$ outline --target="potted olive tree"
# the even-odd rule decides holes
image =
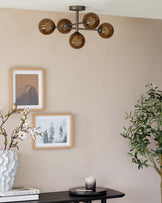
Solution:
[[[128,119],[130,124],[129,127],[125,127],[121,135],[128,140],[129,147],[129,151],[128,153],[131,157],[132,162],[138,165],[138,169],[142,169],[143,167],[147,167],[152,166],[160,177],[161,179],[161,203],[162,203],[162,91],[152,83],[146,85],[147,90],[144,96],[143,94],[135,106],[134,110],[129,113],[126,113],[126,119]]]

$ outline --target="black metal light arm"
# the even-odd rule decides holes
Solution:
[[[76,10],[76,32],[78,32],[79,24],[79,10]]]
[[[93,29],[83,28],[77,27],[79,28],[75,27],[60,27],[56,26],[56,28],[63,29],[75,29],[76,30],[77,28],[77,31],[80,30],[95,31],[98,31],[98,29]]]
[[[83,24],[83,22],[78,22],[78,24]],[[72,27],[74,25],[76,25],[76,23],[72,23]]]

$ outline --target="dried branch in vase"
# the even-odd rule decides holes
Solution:
[[[20,139],[22,141],[27,138],[27,136],[31,135],[34,140],[36,135],[40,135],[41,137],[41,133],[38,132],[38,128],[33,128],[28,120],[29,109],[28,108],[24,108],[22,111],[18,111],[17,108],[16,104],[15,107],[12,111],[8,111],[8,113],[4,115],[3,116],[2,112],[0,108],[0,117],[1,121],[0,128],[0,135],[4,136],[4,150],[11,150],[12,148],[16,148],[18,151],[19,149],[18,143]],[[17,127],[12,131],[11,135],[8,135],[7,131],[4,127],[4,126],[7,122],[9,118],[16,114],[16,113],[20,114],[20,121],[21,121]]]

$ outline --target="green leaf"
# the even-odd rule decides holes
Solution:
[[[158,154],[162,154],[162,147],[158,147],[156,151]]]
[[[8,144],[7,140],[5,140],[4,143],[6,146]]]

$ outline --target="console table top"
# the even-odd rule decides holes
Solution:
[[[107,191],[105,195],[93,196],[86,197],[82,196],[74,196],[69,194],[69,191],[50,192],[44,193],[40,193],[39,198],[39,200],[27,201],[25,201],[25,203],[28,203],[26,202],[33,203],[65,203],[74,202],[76,203],[81,201],[86,202],[93,200],[98,200],[115,198],[119,198],[124,196],[125,194],[116,190],[111,189],[107,188],[106,189]],[[18,202],[20,203],[24,203],[24,202]]]

